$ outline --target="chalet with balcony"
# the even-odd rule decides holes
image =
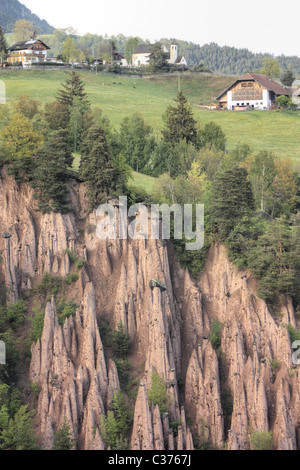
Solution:
[[[14,44],[9,48],[9,52],[7,56],[7,61],[12,64],[17,63],[22,63],[23,67],[25,68],[31,65],[33,65],[39,62],[43,62],[47,61],[47,52],[50,48],[42,41],[36,38],[34,38],[27,41],[21,41]]]
[[[276,98],[282,95],[291,96],[293,90],[283,87],[263,74],[246,73],[226,89],[221,92],[216,98],[219,103],[219,107],[225,109],[238,111],[248,109],[271,109],[276,107]]]

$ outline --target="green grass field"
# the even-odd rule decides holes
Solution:
[[[180,89],[186,96],[192,106],[195,118],[201,125],[212,120],[221,126],[227,137],[227,145],[229,150],[239,142],[248,144],[256,151],[263,149],[270,150],[280,157],[290,157],[293,161],[296,169],[300,169],[300,150],[299,139],[300,113],[289,111],[257,111],[237,112],[209,110],[200,106],[204,104],[209,105],[213,98],[231,83],[235,79],[231,77],[209,76],[180,76]],[[117,130],[124,117],[139,111],[154,129],[155,135],[159,137],[162,124],[162,115],[167,107],[177,95],[178,87],[178,76],[170,77],[140,78],[79,71],[80,75],[85,83],[88,96],[92,106],[100,107]],[[44,103],[50,102],[55,98],[57,90],[68,75],[68,71],[44,70],[32,71],[14,70],[0,70],[0,79],[5,82],[8,102],[20,95],[29,94]]]

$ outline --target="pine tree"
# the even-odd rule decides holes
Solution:
[[[248,265],[250,270],[259,280],[259,287],[258,292],[260,296],[273,302],[279,294],[284,293],[292,296],[296,294],[296,285],[298,285],[297,268],[297,264],[299,261],[299,252],[295,244],[294,232],[288,223],[290,222],[283,217],[274,220],[268,225],[264,234],[259,237],[248,256]]]
[[[29,411],[27,405],[22,405],[15,414],[13,418],[11,418],[4,429],[0,431],[0,450],[33,450],[37,449],[36,441],[34,432],[33,415],[33,411]]]
[[[4,61],[6,57],[6,55],[8,51],[8,47],[4,34],[4,33],[2,28],[0,24],[0,63],[1,65]]]
[[[182,92],[179,92],[175,100],[176,106],[169,106],[163,116],[163,120],[165,121],[165,126],[162,132],[163,136],[165,142],[169,142],[173,145],[185,139],[187,143],[191,142],[196,144],[197,134],[196,121],[194,120],[192,112],[186,98]]]
[[[104,131],[100,126],[95,125],[91,127],[85,136],[82,143],[82,155],[79,172],[82,179],[86,181],[87,189],[87,194],[91,208],[95,207],[105,199],[114,187],[116,167],[116,165],[111,157],[109,148]]]
[[[243,168],[236,167],[230,170],[223,171],[219,176],[214,183],[214,197],[211,208],[212,220],[216,227],[220,237],[224,240],[228,235],[238,221],[242,219],[247,213],[254,209],[254,202],[251,185],[247,178],[248,176],[247,171]]]
[[[62,88],[58,92],[57,100],[65,111],[63,114],[69,114],[69,119],[68,126],[70,135],[70,139],[73,145],[73,151],[77,152],[77,149],[80,144],[84,126],[83,125],[84,116],[90,105],[85,92],[85,86],[78,73],[76,72],[71,72],[69,78],[62,84]]]
[[[76,443],[76,439],[66,418],[64,418],[64,420],[61,426],[54,434],[53,445],[52,450],[71,450],[74,446]]]
[[[89,108],[89,103],[87,99],[87,95],[84,90],[85,90],[85,86],[78,73],[73,71],[72,70],[68,79],[62,84],[62,88],[58,91],[58,95],[57,97],[58,101],[68,106],[72,106],[75,98],[81,103],[81,108],[85,110]]]
[[[34,167],[33,178],[31,184],[35,191],[34,197],[38,203],[38,209],[45,213],[51,211],[64,213],[69,210],[69,196],[66,184],[67,178],[67,171],[73,162],[73,158],[70,152],[68,142],[68,135],[66,130],[60,130],[52,133],[42,149],[38,153],[34,161],[35,169]]]

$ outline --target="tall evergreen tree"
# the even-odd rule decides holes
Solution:
[[[38,203],[38,209],[45,213],[50,212],[68,212],[69,208],[69,196],[68,189],[66,184],[68,175],[67,173],[68,169],[73,163],[73,158],[70,152],[68,142],[68,135],[66,130],[59,130],[52,133],[43,147],[38,153],[34,163],[35,167],[31,184],[35,191],[34,197]]]
[[[8,47],[4,34],[4,33],[2,28],[0,24],[0,63],[1,65],[4,61],[6,57],[6,55],[8,51]]]
[[[127,163],[134,169],[137,171],[143,171],[149,159],[151,151],[152,151],[155,145],[154,138],[152,134],[153,130],[145,121],[142,116],[136,113],[131,116],[125,118],[121,124],[119,137],[120,149],[125,158]]]
[[[89,103],[87,98],[87,94],[85,92],[85,85],[81,79],[79,74],[73,71],[69,74],[70,76],[62,84],[62,88],[58,92],[57,97],[58,101],[68,106],[72,106],[75,98],[79,99],[81,106],[85,111],[89,107]]]
[[[87,196],[89,200],[91,208],[94,208],[106,199],[108,195],[114,192],[122,182],[122,178],[118,170],[118,166],[116,162],[111,156],[104,130],[99,125],[94,125],[86,133],[82,143],[82,155],[79,172],[82,179],[86,181],[87,189]]]
[[[197,135],[197,131],[196,122],[193,116],[192,111],[190,107],[184,94],[180,91],[177,96],[175,100],[176,106],[169,106],[163,116],[163,119],[165,123],[165,127],[162,131],[164,141],[169,142],[173,145],[185,139],[187,143],[196,143]]]
[[[248,180],[248,176],[247,171],[243,168],[236,167],[232,169],[221,172],[214,182],[213,200],[211,203],[211,209],[212,221],[218,232],[222,240],[225,240],[228,235],[238,221],[254,209],[254,200],[252,192],[251,184]]]
[[[65,114],[69,112],[69,120],[68,124],[70,139],[72,143],[73,151],[76,152],[80,144],[84,126],[83,125],[84,115],[89,108],[90,104],[87,98],[87,94],[85,92],[85,86],[78,73],[71,71],[68,79],[62,84],[62,88],[58,91],[57,100],[60,105],[66,109]]]

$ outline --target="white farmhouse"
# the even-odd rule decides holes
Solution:
[[[148,65],[149,57],[151,53],[152,44],[142,44],[137,46],[137,48],[133,51],[132,58],[132,65],[136,67],[144,66]],[[187,63],[184,57],[178,55],[178,45],[172,43],[169,50],[164,44],[162,47],[163,51],[167,54],[167,62],[170,64],[183,65],[187,66]]]

